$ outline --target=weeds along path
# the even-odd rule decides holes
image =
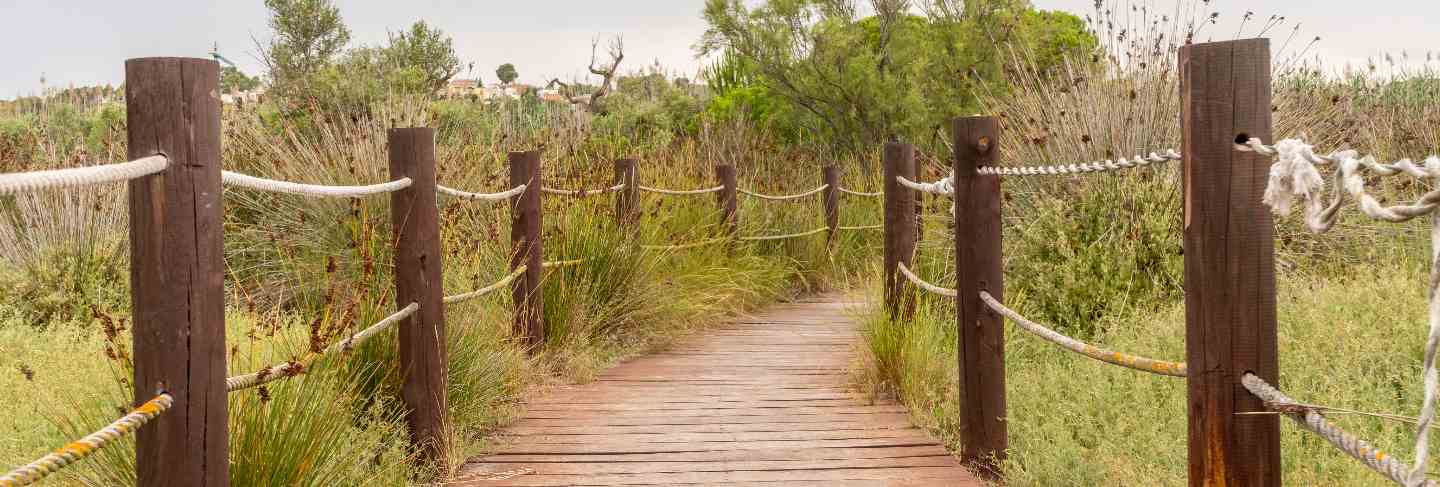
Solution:
[[[845,385],[858,328],[839,295],[825,295],[773,307],[687,339],[672,349],[629,361],[608,371],[592,383],[556,391],[531,403],[525,417],[500,433],[495,453],[473,460],[462,468],[460,486],[655,485],[716,484],[745,485],[910,486],[981,486],[943,446],[910,423],[905,408],[891,403],[872,403],[850,393]]]

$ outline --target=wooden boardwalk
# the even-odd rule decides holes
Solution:
[[[461,471],[464,486],[697,485],[762,486],[980,486],[939,443],[911,424],[904,408],[893,404],[871,404],[847,391],[846,381],[858,330],[838,296],[827,296],[781,305],[690,338],[670,350],[629,361],[605,373],[593,383],[557,391],[530,403],[525,417],[503,432],[497,453],[471,461]],[[497,472],[525,473],[501,479]]]

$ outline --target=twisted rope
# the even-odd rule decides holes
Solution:
[[[1278,215],[1286,215],[1297,198],[1304,203],[1304,222],[1313,232],[1322,233],[1332,228],[1336,222],[1346,194],[1358,201],[1361,212],[1374,219],[1391,222],[1402,222],[1424,215],[1432,215],[1432,267],[1429,291],[1429,330],[1424,350],[1422,379],[1424,391],[1415,443],[1414,468],[1403,483],[1410,487],[1421,485],[1425,480],[1425,469],[1428,459],[1429,430],[1436,417],[1436,404],[1440,394],[1440,372],[1436,366],[1437,350],[1440,346],[1440,282],[1440,211],[1440,189],[1434,189],[1424,194],[1413,203],[1385,206],[1366,191],[1366,182],[1360,173],[1361,167],[1382,177],[1403,174],[1413,177],[1433,179],[1440,176],[1440,157],[1430,155],[1420,167],[1407,158],[1391,163],[1379,163],[1370,155],[1359,158],[1356,150],[1341,150],[1323,156],[1315,153],[1313,147],[1300,139],[1284,139],[1273,146],[1265,145],[1260,139],[1250,138],[1243,144],[1236,144],[1236,149],[1275,157],[1263,201]],[[1335,191],[1329,203],[1321,200],[1325,182],[1316,165],[1335,164],[1334,183],[1344,191]]]
[[[738,189],[737,191],[746,195],[768,200],[781,201],[799,199],[817,194],[829,188],[829,184],[824,184],[819,187],[802,193],[790,195],[781,195],[779,196],[762,194],[743,189]]]
[[[842,193],[851,195],[855,196],[868,197],[876,197],[883,196],[883,191],[879,192],[861,192],[852,190],[842,187],[836,188]]]
[[[320,354],[310,354],[303,364],[295,361],[270,366],[253,373],[230,377],[226,379],[227,392],[232,392],[255,387],[284,378],[292,377],[303,372],[320,357],[334,353],[349,352],[355,346],[415,313],[420,307],[418,303],[411,304],[367,328],[356,333],[345,340],[332,345]]]
[[[799,233],[781,235],[767,236],[750,236],[740,237],[737,239],[744,241],[752,241],[777,240],[795,238],[813,235],[827,231],[827,226]]]
[[[979,295],[983,302],[990,308],[1018,325],[1024,330],[1069,350],[1106,363],[1160,375],[1179,377],[1187,377],[1187,367],[1185,363],[1162,361],[1135,355],[1102,349],[1067,336],[1029,320],[995,300],[988,292],[981,291]]]
[[[723,190],[725,186],[718,186],[714,187],[694,190],[672,190],[641,186],[637,186],[639,190],[666,195],[693,195],[717,192]]]
[[[522,184],[514,188],[496,193],[473,193],[451,188],[441,185],[437,185],[437,191],[442,194],[465,199],[492,201],[503,200],[523,193],[528,185]]]
[[[622,190],[626,185],[622,183],[611,187],[597,190],[588,190],[584,189],[574,190],[565,190],[546,187],[542,187],[542,192],[559,195],[580,197],[584,197],[598,194],[602,194]]]
[[[1162,154],[1152,152],[1145,156],[1137,155],[1130,159],[1108,160],[1077,164],[1041,166],[1005,167],[980,167],[977,172],[983,175],[1049,175],[1080,174],[1098,172],[1104,172],[1148,166],[1154,164],[1182,160],[1181,154],[1172,149]]]
[[[1409,487],[1436,487],[1440,485],[1433,481],[1425,480],[1423,473],[1423,466],[1413,469],[1398,459],[1389,455],[1362,439],[1356,437],[1330,422],[1314,408],[1298,403],[1254,374],[1247,373],[1242,376],[1241,383],[1253,395],[1265,402],[1266,407],[1289,417],[1305,429],[1317,434],[1346,454],[1358,460],[1395,483]],[[1418,480],[1410,473],[1417,470],[1422,472]]]
[[[881,229],[885,228],[883,224],[877,224],[875,225],[853,226],[838,226],[836,230],[851,231],[872,230]]]
[[[0,174],[0,194],[12,194],[50,188],[74,187],[135,179],[162,171],[168,166],[168,159],[162,155],[154,155],[127,162],[83,167],[5,174]]]
[[[235,186],[264,191],[315,197],[346,198],[356,198],[371,195],[397,191],[411,186],[412,180],[408,177],[384,183],[361,186],[337,186],[306,184],[261,178],[230,171],[222,171],[222,183],[226,185]]]
[[[953,175],[942,179],[933,183],[918,183],[907,179],[902,176],[896,176],[896,180],[903,186],[915,190],[933,194],[947,196],[953,194]]]
[[[1344,150],[1324,155],[1316,154],[1312,146],[1299,139],[1285,139],[1272,146],[1265,145],[1259,139],[1250,138],[1245,144],[1236,146],[1237,150],[1254,152],[1277,157],[1271,167],[1269,180],[1263,201],[1278,215],[1288,215],[1293,202],[1298,199],[1304,203],[1304,217],[1307,227],[1317,233],[1328,231],[1336,222],[1346,194],[1355,198],[1362,213],[1374,219],[1392,222],[1401,222],[1434,212],[1440,205],[1440,189],[1427,192],[1412,203],[1385,206],[1367,192],[1365,180],[1359,172],[1363,168],[1380,176],[1404,174],[1417,178],[1432,178],[1440,176],[1440,157],[1430,155],[1420,167],[1407,158],[1391,163],[1378,163],[1372,155],[1357,159],[1358,151]],[[1332,181],[1344,191],[1336,191],[1329,202],[1321,201],[1325,182],[1316,165],[1334,164],[1336,168]]]
[[[542,268],[548,269],[553,268],[561,268],[575,266],[582,264],[589,259],[581,258],[582,259],[564,260],[542,262]]]
[[[495,291],[509,284],[525,272],[527,269],[527,265],[522,265],[500,280],[492,284],[474,291],[446,297],[442,300],[446,304],[456,304],[480,297]]]
[[[0,477],[0,487],[15,487],[29,485],[92,454],[109,443],[136,431],[140,427],[167,410],[173,405],[174,399],[170,394],[161,393],[134,410],[96,432],[70,443],[51,453],[35,461],[14,470]]]
[[[713,238],[685,244],[669,245],[640,245],[640,249],[649,250],[664,251],[681,250],[711,245],[717,243],[729,241],[731,238]]]
[[[897,264],[900,271],[905,277],[918,287],[932,293],[947,297],[955,298],[958,294],[955,289],[945,288],[925,281],[912,272],[903,262]]]

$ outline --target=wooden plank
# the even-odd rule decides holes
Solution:
[[[1188,441],[1190,485],[1280,486],[1279,418],[1273,415],[1236,415],[1265,409],[1260,402],[1241,387],[1240,377],[1251,371],[1273,384],[1278,384],[1273,228],[1270,212],[1261,202],[1268,175],[1268,161],[1256,154],[1234,151],[1233,144],[1246,136],[1272,140],[1270,85],[1270,51],[1268,38],[1188,45],[1180,50],[1182,94],[1182,143],[1185,211],[1184,217],[1189,417]]]
[[[534,470],[538,474],[551,475],[669,473],[780,470],[805,470],[851,468],[945,467],[958,466],[956,458],[949,455],[929,455],[907,457],[828,460],[750,461],[638,462],[594,463],[577,464],[571,463],[545,463],[531,462],[473,464],[466,467],[466,472],[496,472],[526,468]]]
[[[504,453],[533,455],[580,454],[602,455],[617,454],[652,453],[715,452],[765,451],[773,449],[796,448],[825,449],[924,446],[934,444],[931,440],[879,438],[858,438],[854,439],[795,441],[713,442],[693,442],[681,444],[652,444],[638,443],[621,445],[603,444],[543,444],[533,445],[526,443],[514,444],[503,449]]]
[[[717,442],[801,441],[820,440],[875,439],[895,439],[926,440],[925,434],[917,429],[859,429],[851,430],[830,428],[826,430],[737,432],[721,432],[687,433],[671,431],[658,431],[637,433],[577,434],[537,434],[523,435],[513,434],[508,438],[512,441],[522,441],[527,445],[572,444],[602,445],[627,444],[659,444]]]
[[[914,306],[913,290],[907,286],[906,278],[897,269],[901,263],[911,268],[916,239],[915,191],[900,184],[896,178],[901,177],[911,180],[915,180],[914,149],[912,145],[895,142],[889,142],[884,145],[883,154],[884,227],[884,303],[892,316],[908,316]]]
[[[998,157],[999,121],[993,117],[965,117],[954,120],[953,135],[955,186],[955,253],[957,273],[957,350],[960,384],[962,460],[990,479],[998,479],[1008,446],[1005,388],[1004,321],[980,300],[979,293],[984,290],[1003,303],[1003,275],[1000,178],[996,175],[978,175],[977,168],[994,165]]]
[[[895,468],[846,468],[798,470],[779,470],[661,473],[635,474],[525,475],[505,481],[503,485],[518,486],[630,485],[671,485],[693,483],[732,482],[785,482],[808,481],[881,480],[887,481],[929,479],[944,480],[975,485],[970,478],[953,467],[914,466]]]
[[[649,463],[711,461],[715,462],[730,461],[792,461],[865,459],[947,455],[947,451],[938,445],[862,448],[780,448],[761,450],[736,450],[699,452],[627,453],[600,455],[570,454],[518,454],[496,453],[474,463],[482,465],[489,463],[626,463],[630,462]]]
[[[724,416],[729,417],[774,416],[786,417],[820,415],[832,416],[845,415],[866,415],[878,413],[906,413],[906,409],[899,406],[850,406],[819,407],[806,406],[767,408],[708,408],[661,410],[624,410],[596,411],[613,418],[641,418],[646,417],[679,418],[694,416]],[[535,419],[562,419],[575,416],[571,411],[532,411],[525,417]]]
[[[696,433],[719,432],[741,433],[746,432],[781,432],[876,429],[911,429],[915,427],[908,424],[888,423],[877,423],[869,421],[869,416],[848,421],[840,421],[821,423],[769,423],[723,424],[708,423],[695,425],[635,426],[528,426],[523,424],[507,428],[504,434],[515,435],[540,434],[574,434],[597,435],[633,433]]]
[[[540,293],[543,278],[542,195],[543,182],[540,150],[508,153],[511,187],[527,185],[526,189],[520,194],[511,198],[511,212],[512,216],[511,235],[512,248],[511,271],[523,265],[528,266],[522,278],[515,279],[512,284],[512,301],[515,305],[513,334],[527,344],[527,350],[536,354],[544,341],[543,304]]]
[[[520,424],[536,426],[567,426],[600,425],[620,426],[631,425],[685,425],[708,424],[742,424],[813,423],[829,423],[843,421],[856,421],[864,419],[882,421],[909,422],[908,414],[896,413],[884,414],[870,413],[850,415],[797,415],[777,417],[773,416],[745,416],[723,415],[680,417],[655,416],[627,417],[594,416],[559,418],[527,418]]]
[[[223,266],[223,207],[221,181],[221,109],[218,94],[218,64],[212,60],[187,58],[138,58],[125,62],[128,154],[131,160],[163,153],[168,159],[167,170],[128,182],[133,328],[134,397],[137,404],[166,391],[175,399],[171,409],[137,432],[136,471],[138,486],[225,486],[229,482]]]
[[[396,245],[394,260],[397,310],[416,302],[420,309],[398,324],[399,362],[403,382],[402,397],[407,407],[406,417],[412,443],[425,462],[443,461],[446,457],[447,363],[443,277],[443,253],[441,249],[436,187],[435,143],[433,128],[391,128],[388,133],[389,163],[391,179],[410,178],[413,183],[407,188],[391,193],[391,213]]]

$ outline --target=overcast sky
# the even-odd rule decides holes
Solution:
[[[388,31],[397,31],[422,18],[452,35],[461,61],[475,63],[474,74],[491,83],[495,67],[503,62],[515,62],[523,82],[538,83],[551,77],[572,78],[582,75],[590,54],[590,41],[596,36],[625,35],[626,67],[633,69],[657,61],[675,72],[692,76],[699,65],[690,48],[706,27],[699,14],[704,0],[592,0],[480,1],[442,0],[413,2],[337,0],[355,44],[382,44]],[[218,42],[221,53],[252,74],[258,72],[255,39],[268,39],[267,13],[261,0],[0,0],[0,98],[39,93],[42,75],[50,86],[117,84],[123,79],[123,59],[144,56],[207,56],[212,45]],[[1423,48],[1439,49],[1435,27],[1425,22],[1440,19],[1440,0],[1373,0],[1359,8],[1353,1],[1328,0],[1213,1],[1227,18],[1238,18],[1247,7],[1263,18],[1277,12],[1303,23],[1306,36],[1325,38],[1314,52],[1332,63],[1356,62],[1377,54],[1408,49],[1423,59]],[[1032,0],[1037,7],[1087,14],[1093,7],[1093,0]],[[1218,38],[1233,38],[1235,23],[1225,23],[1210,32]],[[1173,0],[1155,0],[1156,6],[1173,6]]]

